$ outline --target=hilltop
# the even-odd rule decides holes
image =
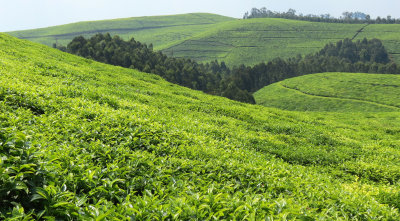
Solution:
[[[110,217],[123,220],[140,219],[253,219],[258,218],[285,219],[381,219],[396,220],[400,218],[398,198],[400,175],[399,113],[356,114],[351,116],[337,115],[316,115],[293,112],[236,102],[172,84],[155,75],[104,64],[74,56],[42,45],[0,34],[0,218],[87,219],[106,219]]]
[[[208,29],[213,25],[217,23],[234,20],[234,18],[214,14],[204,13],[192,13],[188,14],[163,16],[150,16],[126,18],[107,20],[81,22],[51,27],[36,29],[11,32],[8,34],[21,38],[51,46],[56,43],[66,46],[74,37],[79,36],[90,37],[98,33],[109,33],[113,35],[118,35],[124,38],[129,39],[133,37],[137,40],[148,44],[152,43],[155,49],[163,49],[173,42],[188,38],[198,33]]]
[[[400,75],[376,74],[354,73],[322,73],[320,74],[312,74],[284,80],[267,86],[254,93],[257,104],[271,107],[275,107],[290,110],[307,111],[353,112],[400,111],[400,97],[397,95],[400,94]]]
[[[382,40],[393,60],[399,62],[400,47],[399,42],[400,24],[372,24],[368,25],[364,24],[341,24],[303,21],[274,18],[260,18],[258,19],[238,20],[216,24],[213,29],[184,40],[163,50],[166,53],[173,51],[174,56],[194,58],[199,61],[209,61],[217,59],[226,62],[229,66],[241,64],[252,65],[265,61],[270,61],[275,58],[292,58],[299,54],[304,55],[317,52],[327,43],[333,43],[346,38],[357,40],[378,38]]]
[[[274,18],[263,18],[240,20],[212,14],[201,14],[196,13],[182,15],[146,17],[79,23],[26,31],[10,32],[14,36],[45,44],[50,46],[57,41],[64,46],[76,36],[81,35],[89,37],[99,32],[108,32],[122,36],[126,40],[132,37],[147,44],[153,43],[155,50],[160,50],[169,56],[191,58],[201,62],[207,62],[215,60],[224,61],[230,66],[242,64],[253,65],[265,61],[269,61],[277,57],[286,58],[294,57],[298,54],[304,55],[316,52],[328,43],[333,43],[346,38],[361,40],[365,37],[369,39],[378,38],[382,40],[393,60],[399,63],[400,55],[400,46],[399,42],[400,24],[341,24],[303,21]]]

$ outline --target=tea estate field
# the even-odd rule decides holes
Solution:
[[[258,104],[265,106],[281,108],[286,110],[309,111],[357,112],[374,112],[387,111],[391,112],[400,110],[400,75],[382,74],[348,73],[322,73],[318,74],[312,74],[288,79],[265,87],[253,94]]]
[[[118,35],[125,39],[129,39],[133,37],[137,40],[148,44],[152,43],[155,50],[163,49],[173,43],[193,36],[208,29],[215,24],[222,22],[234,20],[233,18],[209,13],[192,13],[176,15],[136,17],[94,21],[87,21],[51,27],[37,29],[17,31],[8,33],[14,36],[47,45],[51,46],[55,43],[66,46],[74,37],[79,36],[90,37],[98,33],[109,33],[113,35]]]
[[[9,32],[14,36],[45,44],[50,46],[57,42],[66,46],[75,36],[82,35],[89,37],[99,32],[104,33],[109,32],[114,35],[119,35],[127,40],[133,37],[142,42],[154,45],[154,49],[162,51],[168,56],[189,58],[202,62],[207,62],[215,60],[223,61],[229,66],[244,64],[251,65],[269,61],[277,57],[286,58],[294,57],[298,54],[304,55],[316,52],[323,48],[328,43],[335,43],[346,38],[361,40],[365,37],[369,39],[378,38],[382,40],[392,59],[396,62],[400,62],[400,25],[396,24],[342,24],[311,22],[285,19],[265,18],[241,20],[213,14],[201,13],[165,16],[156,16],[120,19],[77,23],[39,29]]]
[[[262,62],[266,62],[278,57],[283,58],[292,58],[299,54],[304,55],[317,52],[329,43],[335,43],[346,38],[356,40],[380,38],[394,62],[400,62],[400,45],[399,41],[400,25],[396,24],[391,25],[381,24],[344,24],[302,21],[285,19],[269,18],[261,18],[256,19],[236,20],[215,24],[212,29],[198,34],[190,38],[182,40],[169,47],[161,50],[167,54],[173,53],[174,56],[192,58],[199,61],[207,62],[215,59],[226,62],[230,66],[241,64],[254,65]]]
[[[296,112],[240,103],[202,93],[169,83],[155,75],[103,64],[64,53],[46,46],[0,34],[0,219],[9,220],[26,219],[95,220],[175,219],[180,220],[233,219],[304,220],[399,220],[400,140],[400,112],[358,113],[316,113]]]

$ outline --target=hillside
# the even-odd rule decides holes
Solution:
[[[264,106],[275,107],[289,110],[306,111],[326,111],[341,112],[400,111],[400,75],[376,74],[352,73],[322,73],[302,76],[289,79],[267,86],[253,94],[257,103]]]
[[[37,44],[0,34],[0,219],[11,218],[58,219],[62,220],[111,219],[127,220],[166,219],[268,219],[385,220],[396,220],[400,219],[398,198],[400,175],[399,113],[388,113],[341,115],[317,115],[293,112],[236,102],[171,84],[154,75],[94,62]]]
[[[184,57],[192,57],[200,61],[208,61],[216,59],[225,61],[229,65],[246,64],[251,65],[270,60],[277,57],[286,58],[293,57],[299,54],[307,54],[318,51],[327,43],[353,37],[357,30],[361,29],[363,25],[332,24],[307,22],[283,19],[250,19],[246,20],[238,20],[219,24],[209,31],[181,42],[163,51],[167,53],[172,49],[175,56]]]
[[[399,35],[400,31],[400,25],[398,24],[382,24],[374,25],[369,25],[364,28],[357,36],[355,39],[360,39],[360,40],[365,37],[370,38],[377,38],[382,40],[383,41],[386,48],[391,55],[392,59],[398,63],[400,63],[400,39]]]
[[[399,41],[400,25],[373,24],[369,25],[361,24],[343,24],[301,21],[296,20],[269,18],[238,20],[218,24],[211,30],[182,41],[162,51],[167,52],[173,51],[174,56],[194,58],[199,61],[224,60],[229,66],[240,64],[254,65],[263,61],[269,61],[277,57],[286,58],[294,57],[298,54],[304,55],[316,52],[322,48],[326,43],[333,43],[346,38],[358,40],[362,40],[364,37],[370,39],[376,38],[381,39],[394,61],[399,62],[400,46]]]
[[[129,39],[133,37],[137,40],[148,44],[152,43],[155,49],[163,49],[168,45],[176,41],[183,40],[210,28],[214,24],[222,22],[234,20],[233,18],[212,14],[200,13],[187,14],[164,16],[156,16],[138,17],[118,19],[95,21],[81,22],[51,27],[38,29],[10,32],[9,34],[17,37],[52,46],[56,42],[65,46],[75,37],[81,35],[88,37],[92,36],[98,33],[109,33],[113,35],[119,35],[125,39]]]
[[[41,29],[15,32],[9,34],[48,45],[52,45],[57,37],[59,43],[65,45],[77,35],[82,34],[86,37],[93,35],[100,31],[120,35],[127,40],[132,37],[144,43],[153,43],[156,50],[161,50],[170,56],[191,58],[203,62],[207,62],[217,59],[225,62],[230,66],[241,64],[252,65],[278,57],[285,58],[295,57],[298,53],[304,55],[316,52],[328,43],[333,43],[346,38],[361,40],[365,37],[369,39],[376,38],[381,39],[394,60],[400,63],[400,46],[399,41],[400,25],[374,24],[369,25],[361,24],[343,24],[312,22],[283,19],[266,18],[239,20],[211,14],[188,14],[174,16],[146,17],[72,24]]]

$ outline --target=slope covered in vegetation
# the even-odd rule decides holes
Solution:
[[[284,58],[292,57],[298,54],[304,55],[316,52],[322,48],[325,44],[332,43],[347,38],[358,40],[365,38],[376,38],[381,39],[395,61],[399,61],[397,56],[400,52],[400,48],[395,42],[399,41],[400,25],[396,24],[344,24],[312,22],[283,19],[273,18],[258,18],[260,19],[239,20],[217,24],[212,30],[184,40],[180,43],[162,50],[168,54],[172,51],[175,56],[193,58],[199,61],[210,61],[216,59],[224,61],[230,66],[240,64],[253,65],[262,61],[269,61],[277,57]]]
[[[245,104],[191,90],[164,81],[159,76],[99,63],[68,54],[43,46],[0,34],[0,218],[53,218],[66,220],[89,219],[201,219],[250,219],[259,218],[282,219],[355,219],[362,220],[377,219],[396,220],[400,218],[397,184],[400,180],[399,113],[316,116]]]
[[[148,44],[153,44],[156,49],[163,49],[173,42],[185,39],[210,28],[214,24],[222,22],[234,20],[233,18],[213,14],[203,13],[186,14],[166,16],[156,16],[138,17],[118,19],[95,21],[81,22],[51,27],[38,29],[11,32],[10,34],[17,37],[52,46],[55,43],[66,46],[74,37],[82,35],[86,37],[90,37],[98,33],[110,33],[113,35],[118,35],[126,39],[134,38]]]
[[[173,16],[148,17],[80,23],[33,30],[15,32],[9,33],[15,36],[50,45],[56,42],[56,37],[59,43],[65,46],[75,37],[81,35],[89,37],[99,32],[105,33],[109,32],[113,35],[118,35],[127,40],[133,37],[137,40],[148,44],[153,43],[155,50],[160,50],[169,56],[189,58],[202,62],[209,62],[214,60],[225,61],[228,66],[244,64],[251,65],[272,60],[278,57],[287,59],[298,54],[304,55],[317,52],[327,43],[332,43],[346,38],[358,40],[365,38],[371,39],[375,38],[382,39],[393,60],[399,62],[400,47],[399,42],[400,24],[340,24],[302,21],[274,18],[263,18],[240,20],[209,14],[189,14]],[[122,30],[113,30],[112,26]]]
[[[218,24],[211,30],[189,39],[184,40],[180,43],[163,50],[167,53],[173,50],[174,56],[187,57],[192,57],[200,61],[208,61],[216,59],[224,61],[229,65],[240,64],[244,64],[253,65],[262,61],[268,61],[278,57],[285,58],[293,57],[298,54],[307,54],[315,52],[321,49],[325,44],[347,38],[352,38],[357,31],[364,26],[358,24],[352,25],[316,23],[282,19],[251,19],[247,20],[239,20]]]
[[[375,74],[353,73],[322,73],[320,74],[314,74],[288,79],[265,87],[254,94],[257,104],[290,110],[307,111],[336,111],[340,112],[387,111],[400,111],[400,75]]]
[[[400,25],[398,24],[384,24],[386,25],[380,24],[382,25],[369,25],[364,28],[357,36],[356,39],[361,39],[367,36],[369,37],[367,38],[377,38],[381,40],[382,40],[390,55],[392,59],[398,63],[400,63],[400,40],[399,36],[400,30]]]
[[[157,74],[170,82],[212,94],[222,96],[242,102],[256,103],[250,92],[254,92],[265,86],[291,77],[314,73],[331,71],[354,72],[387,73],[391,74],[400,73],[400,67],[390,61],[389,56],[381,41],[377,39],[369,40],[365,38],[361,41],[352,42],[349,38],[339,41],[335,44],[328,44],[317,53],[285,60],[277,58],[267,63],[261,63],[252,67],[241,65],[232,69],[228,68],[224,62],[220,63],[216,61],[204,64],[196,62],[190,59],[168,57],[161,52],[154,52],[152,48],[133,39],[125,41],[118,36],[113,37],[109,34],[97,34],[89,39],[80,36],[73,39],[66,48],[59,48],[61,50],[87,58],[113,65],[137,69],[144,72]]]

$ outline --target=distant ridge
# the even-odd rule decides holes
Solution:
[[[326,43],[333,43],[346,38],[357,40],[378,38],[382,40],[390,55],[393,60],[400,64],[400,24],[371,24],[367,26],[363,24],[343,24],[301,21],[288,19],[266,18],[241,20],[214,14],[200,13],[187,14],[164,16],[155,16],[83,22],[45,28],[12,32],[8,33],[14,36],[51,46],[55,43],[66,45],[77,35],[88,37],[100,32],[109,32],[113,35],[118,35],[125,39],[134,38],[147,44],[152,43],[155,50],[160,50],[169,56],[190,58],[200,62],[209,62],[215,60],[223,61],[229,66],[244,64],[253,65],[262,62],[267,62],[277,57],[286,58],[294,57],[298,54],[304,55],[319,51]]]
[[[88,37],[97,33],[108,33],[116,34],[126,38],[134,37],[139,40],[148,43],[152,43],[157,47],[162,48],[163,43],[171,43],[171,41],[175,41],[192,36],[198,32],[207,29],[209,25],[227,21],[234,20],[234,18],[212,14],[204,13],[192,13],[188,14],[173,15],[159,16],[152,16],[136,17],[115,19],[95,21],[87,21],[68,24],[44,28],[11,32],[10,34],[22,39],[26,39],[51,46],[54,42],[65,45],[75,37],[81,35]],[[152,29],[159,29],[155,37]],[[200,26],[187,29],[183,28],[186,26]],[[162,39],[158,38],[162,34]],[[166,42],[164,38],[168,38]]]

